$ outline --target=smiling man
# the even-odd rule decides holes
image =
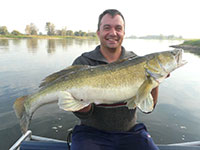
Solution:
[[[119,59],[121,54],[122,49],[121,45],[125,34],[124,28],[125,26],[123,18],[119,15],[111,16],[110,14],[106,14],[102,19],[99,25],[99,30],[98,28],[97,34],[101,43],[100,48],[100,50],[102,54],[108,61],[109,62],[113,62]]]
[[[144,124],[140,123],[136,123],[136,109],[128,109],[125,103],[117,103],[109,105],[105,104],[98,105],[92,104],[74,113],[81,121],[81,124],[76,126],[75,127],[72,134],[72,150],[157,150],[158,148],[154,143],[146,128]],[[122,44],[124,38],[125,32],[125,21],[123,15],[117,10],[113,9],[109,9],[104,11],[99,17],[98,27],[97,34],[100,41],[100,45],[95,48],[95,50],[88,52],[84,53],[74,61],[73,65],[88,65],[93,66],[106,64],[114,62],[123,59],[132,57],[136,57],[137,55],[131,51],[126,51]],[[152,89],[152,96],[156,105],[158,93],[158,88]]]

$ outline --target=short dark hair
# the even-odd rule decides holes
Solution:
[[[122,18],[124,22],[124,26],[125,24],[125,20],[121,12],[115,9],[109,9],[105,10],[102,14],[100,14],[98,22],[98,28],[97,29],[99,32],[100,28],[101,21],[103,17],[104,16],[107,14],[111,15],[113,17],[117,15],[120,15]]]

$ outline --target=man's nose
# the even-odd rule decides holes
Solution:
[[[110,31],[110,34],[113,35],[117,35],[117,33],[115,29],[113,27]]]

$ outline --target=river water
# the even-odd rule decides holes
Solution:
[[[12,107],[13,103],[17,97],[30,94],[37,90],[40,83],[45,77],[70,65],[77,56],[84,52],[94,49],[99,42],[95,40],[59,39],[0,39],[0,149],[7,149],[21,136],[19,124]],[[169,78],[164,81],[160,86],[159,91],[159,100],[155,110],[150,114],[143,114],[138,111],[138,122],[143,122],[147,127],[156,144],[160,144],[200,140],[200,77],[200,73],[199,69],[200,63],[200,55],[197,53],[185,52],[183,57],[189,62],[185,66],[174,71]],[[38,135],[48,137],[66,140],[68,129],[79,123],[78,119],[71,113],[60,110],[56,104],[51,104],[40,108],[36,112],[33,117],[32,122],[30,127],[34,135]],[[125,39],[123,45],[128,50],[133,51],[139,55],[144,55],[149,53],[173,49],[168,46],[182,43],[182,41],[154,40]]]

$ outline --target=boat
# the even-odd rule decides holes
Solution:
[[[70,150],[71,140],[71,136],[72,130],[69,132],[68,137],[66,141],[49,138],[33,135],[31,130],[28,130],[25,134],[20,137],[9,150]],[[190,142],[179,143],[169,144],[158,144],[159,149],[162,150],[200,150],[200,141],[194,141]]]

